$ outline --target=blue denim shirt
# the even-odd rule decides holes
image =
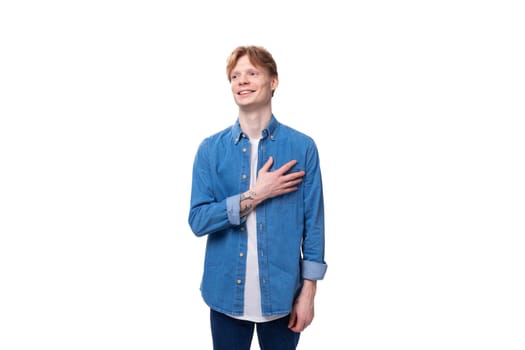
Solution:
[[[259,168],[273,155],[274,163],[271,170],[277,169],[292,159],[299,161],[291,171],[305,170],[305,175],[297,191],[264,201],[256,207],[259,272],[262,314],[266,316],[288,314],[301,287],[303,279],[318,280],[323,279],[327,268],[324,258],[325,241],[323,191],[318,151],[312,138],[279,122],[273,115],[270,122],[263,131],[258,150],[258,164]],[[198,149],[194,161],[192,180],[191,201],[188,223],[196,236],[207,236],[204,269],[200,289],[204,300],[210,308],[223,313],[233,315],[243,315],[244,283],[246,268],[247,236],[244,219],[240,217],[240,195],[249,189],[250,177],[250,145],[247,135],[242,132],[238,119],[234,125],[203,140]]]

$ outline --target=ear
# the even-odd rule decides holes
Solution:
[[[278,76],[274,76],[273,78],[272,76],[271,86],[271,90],[274,91],[275,91],[277,87],[279,82],[278,80]]]

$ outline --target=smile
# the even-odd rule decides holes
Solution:
[[[243,91],[240,91],[236,94],[240,95],[243,95],[255,92],[255,90],[241,90]]]

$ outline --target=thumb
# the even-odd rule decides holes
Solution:
[[[295,312],[292,312],[290,315],[288,326],[288,328],[293,328],[295,326],[296,322],[297,316]]]

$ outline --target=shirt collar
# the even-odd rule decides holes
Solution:
[[[273,114],[267,127],[262,130],[261,138],[264,139],[268,136],[273,142],[276,138],[276,133],[279,123]],[[233,126],[232,125],[231,132],[232,138],[234,143],[237,144],[243,138],[247,138],[247,136],[241,129],[239,120],[238,118]]]

